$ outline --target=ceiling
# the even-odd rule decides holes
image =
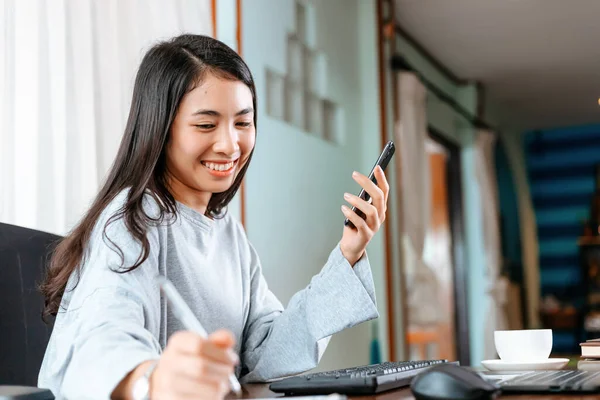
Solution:
[[[479,80],[483,83],[488,103],[494,102],[509,110],[519,126],[529,129],[553,127],[600,122],[600,18],[600,0],[396,0],[396,16],[400,26],[438,60],[460,78]]]

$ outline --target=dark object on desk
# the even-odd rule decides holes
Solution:
[[[287,395],[301,395],[337,393],[349,395],[357,395],[374,394],[393,389],[409,386],[414,377],[432,366],[447,363],[447,360],[430,360],[426,361],[404,362],[387,362],[376,364],[298,376],[284,379],[271,384],[270,389],[274,392],[281,392]]]
[[[46,389],[41,389],[32,387],[18,386],[0,386],[0,400],[52,400],[55,398],[52,393],[52,392]]]
[[[41,318],[44,302],[43,296],[38,290],[38,285],[43,278],[51,252],[60,237],[55,235],[11,225],[0,223],[0,385],[15,385],[36,386],[38,374],[51,332],[52,328],[44,323]]]
[[[411,384],[411,390],[417,400],[484,400],[496,398],[500,393],[499,387],[485,380],[477,373],[459,366],[450,364],[446,364],[433,367],[416,377]]]

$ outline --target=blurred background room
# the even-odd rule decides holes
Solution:
[[[344,192],[358,192],[350,172],[368,173],[386,141],[395,140],[397,151],[386,173],[391,187],[387,221],[367,249],[375,281],[380,318],[335,335],[318,369],[323,370],[390,360],[447,358],[470,366],[495,357],[493,330],[546,327],[554,329],[554,353],[578,356],[580,341],[600,335],[600,265],[600,92],[599,1],[590,0],[418,0],[0,0],[0,222],[64,236],[76,223],[96,193],[116,153],[127,116],[134,76],[144,51],[155,41],[184,32],[212,35],[238,51],[250,66],[257,86],[258,116],[256,151],[243,186],[228,210],[242,222],[249,238],[258,251],[269,286],[284,304],[317,273],[340,236],[344,220],[339,208]],[[16,285],[3,281],[0,267],[0,292]]]

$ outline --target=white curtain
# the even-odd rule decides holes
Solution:
[[[426,234],[429,225],[430,209],[430,176],[429,159],[426,151],[427,131],[426,104],[426,89],[414,73],[400,73],[398,81],[399,105],[399,118],[395,127],[395,139],[399,149],[399,158],[397,175],[400,179],[401,195],[403,255],[404,272],[407,280],[408,293],[409,323],[422,326],[434,324],[440,320],[440,310],[437,297],[431,295],[438,292],[439,283],[434,272],[423,260]]]
[[[96,193],[116,153],[127,117],[135,73],[145,51],[155,42],[185,32],[212,35],[211,0],[3,0],[0,11],[0,221],[61,234],[66,233],[82,215]]]
[[[488,308],[486,315],[485,332],[485,344],[484,355],[486,359],[496,358],[496,354],[493,336],[493,331],[508,329],[508,320],[506,312],[508,298],[509,280],[501,275],[501,265],[502,261],[501,250],[499,216],[499,204],[497,182],[495,166],[495,156],[496,134],[485,130],[481,130],[477,132],[476,145],[476,175],[479,187],[482,211],[482,220],[484,236],[484,243],[486,262],[486,281],[488,285],[486,293]]]

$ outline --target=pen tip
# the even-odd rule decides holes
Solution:
[[[231,390],[235,393],[236,397],[241,397],[242,393],[242,388],[239,382],[231,374],[230,379],[230,384]]]

